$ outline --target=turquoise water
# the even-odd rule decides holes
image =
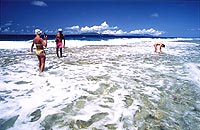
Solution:
[[[0,128],[3,130],[7,129],[12,130],[18,129],[23,130],[29,129],[36,130],[51,130],[77,130],[81,129],[96,130],[184,130],[200,130],[200,74],[200,43],[199,39],[147,39],[115,39],[104,41],[67,41],[69,48],[64,50],[64,57],[59,59],[56,56],[53,40],[49,42],[49,48],[46,49],[47,56],[45,72],[40,74],[37,66],[38,62],[36,56],[28,53],[29,49],[24,47],[31,45],[30,42],[21,42],[17,44],[9,42],[13,46],[5,47],[3,42],[0,43],[1,50],[0,65]],[[160,40],[164,42],[167,47],[163,49],[163,53],[154,53],[153,42]]]

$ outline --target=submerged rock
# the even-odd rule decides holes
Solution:
[[[134,116],[135,117],[134,120],[135,118],[135,123],[140,120],[143,120],[149,116],[150,116],[150,113],[148,109],[141,107],[140,110],[137,110]]]
[[[115,92],[118,88],[118,86],[116,85],[115,85],[111,86],[111,88],[109,89],[109,93],[111,93]]]
[[[99,105],[100,107],[107,108],[111,108],[107,105]]]
[[[77,120],[76,123],[79,129],[86,128],[87,128],[94,123],[99,121],[104,118],[106,118],[104,117],[108,115],[108,113],[98,113],[93,115],[92,114],[91,119],[87,120],[89,121]]]
[[[76,61],[77,63],[82,65],[87,64],[93,64],[93,62],[91,61],[86,60],[88,59],[78,59],[80,60]]]
[[[105,78],[102,76],[88,76],[87,79],[89,81],[96,81],[97,82],[102,80],[103,79]]]
[[[69,104],[64,108],[62,109],[61,110],[67,113],[72,113],[73,111],[73,107],[74,103],[71,103]]]
[[[77,102],[76,100],[75,107],[78,107],[76,108],[80,109],[84,108],[86,101],[82,100],[78,100]]]
[[[14,83],[18,85],[27,84],[31,82],[23,81],[19,81],[17,82]]]
[[[41,111],[42,110],[38,109],[36,110],[30,114],[30,117],[32,117],[30,122],[33,122],[39,120],[41,116]]]
[[[194,111],[199,111],[200,113],[200,103],[198,103],[194,105]]]
[[[114,103],[114,99],[109,97],[105,97],[103,98],[107,100],[103,102],[105,102],[105,103],[109,102],[110,103]]]
[[[90,119],[89,121],[77,120],[76,123],[79,129],[81,129],[89,127],[92,123],[92,121]]]
[[[80,98],[81,99],[78,99],[73,102],[69,104],[65,107],[62,109],[61,110],[67,113],[69,113],[73,115],[76,111],[78,111],[83,108],[85,107],[86,101]]]
[[[102,119],[106,116],[108,115],[107,111],[106,113],[99,113],[92,115],[90,121],[91,119],[93,123],[98,121]]]
[[[9,120],[0,119],[0,130],[6,130],[12,127],[13,127],[13,126],[18,118],[20,116],[18,115],[15,116],[8,119]]]
[[[116,130],[117,129],[116,124],[107,124],[103,126],[107,127],[109,130]]]
[[[127,95],[125,96],[125,100],[122,100],[126,103],[127,107],[130,107],[132,105],[133,101],[133,99],[131,99],[131,96]]]
[[[52,129],[52,125],[53,126],[59,123],[59,122],[63,122],[63,119],[62,119],[64,115],[64,113],[57,113],[55,114],[46,116],[44,120],[41,122],[41,126],[45,128],[42,130],[51,130]]]
[[[163,130],[167,128],[165,125],[165,122],[163,125],[163,119],[164,121],[167,117],[167,115],[162,111],[158,109],[159,110],[151,110],[150,108],[146,107],[141,107],[143,108],[139,108],[141,109],[135,113],[135,117],[134,122],[135,126],[136,126],[141,130]]]
[[[162,120],[160,119],[166,118],[166,115],[162,112],[159,110],[154,113],[149,116],[152,117],[152,118]]]

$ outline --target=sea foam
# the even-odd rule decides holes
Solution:
[[[55,52],[55,42],[49,39],[46,51],[46,58],[45,71],[39,74],[38,65],[38,58],[34,55],[30,55],[29,51],[32,41],[0,41],[1,54],[0,61],[0,111],[2,112],[0,116],[1,121],[0,124],[1,128],[6,128],[10,130],[21,129],[19,130],[34,129],[59,129],[63,130],[68,129],[106,129],[115,129],[119,130],[124,129],[130,129],[134,130],[146,128],[157,129],[162,127],[164,129],[171,129],[198,128],[199,117],[198,108],[194,104],[199,101],[199,89],[197,89],[200,83],[199,78],[199,44],[189,39],[167,39],[137,38],[125,39],[114,39],[98,41],[65,40],[67,49],[63,49],[63,58],[57,58]],[[161,40],[166,46],[161,54],[154,52],[153,44]],[[189,121],[188,126],[181,125]],[[187,113],[187,118],[182,116]]]

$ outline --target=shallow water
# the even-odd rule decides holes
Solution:
[[[200,73],[200,45],[199,41],[190,40],[168,39],[162,39],[167,46],[163,50],[164,53],[154,53],[153,44],[156,39],[117,39],[115,40],[89,42],[83,41],[69,41],[69,48],[64,50],[64,57],[59,59],[56,56],[54,48],[50,48],[46,49],[47,56],[46,63],[45,72],[40,74],[37,66],[38,62],[36,56],[28,53],[28,49],[17,48],[17,49],[10,48],[0,50],[1,55],[0,60],[0,128],[3,130],[7,129],[12,130],[18,129],[23,130],[31,129],[34,130],[66,130],[70,129],[77,130],[81,129],[96,130],[167,130],[200,130]],[[54,44],[50,42],[50,47]]]

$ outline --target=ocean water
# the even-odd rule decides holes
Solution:
[[[181,38],[158,39],[146,38],[123,38],[121,39],[99,40],[66,40],[66,47],[64,50],[64,58],[57,58],[55,52],[55,43],[51,39],[46,50],[46,64],[44,73],[39,73],[37,56],[28,52],[32,41],[0,41],[0,130],[57,130],[104,130],[200,130],[200,39],[195,39],[189,38],[185,39]],[[163,53],[154,53],[153,44],[157,41],[162,41],[167,46],[163,49]]]

